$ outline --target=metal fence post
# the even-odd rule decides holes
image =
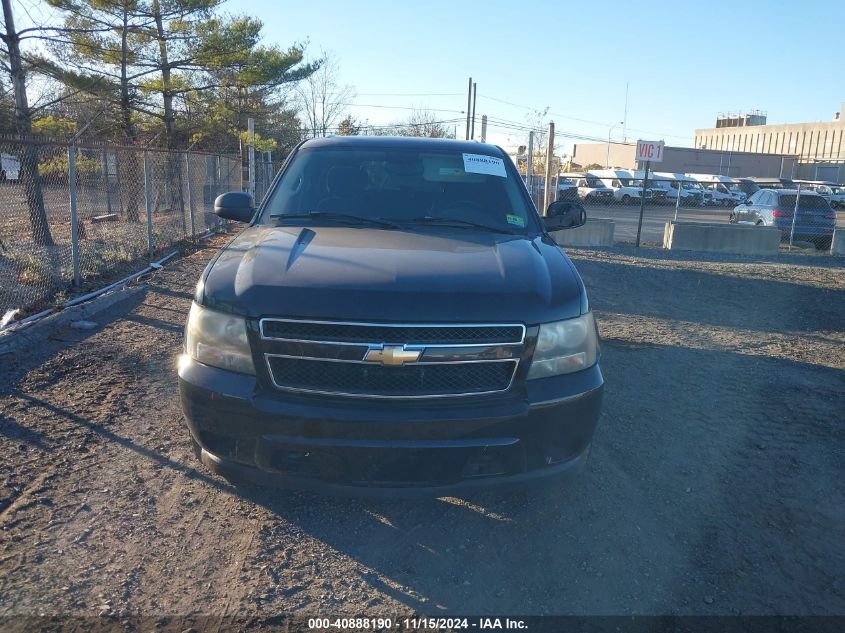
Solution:
[[[676,181],[678,186],[677,190],[676,203],[675,209],[674,222],[677,222],[678,216],[679,206],[681,194],[681,185],[680,181]]]
[[[71,143],[68,148],[68,174],[70,205],[72,254],[73,281],[73,285],[78,288],[81,284],[79,241],[77,197],[77,180],[76,157],[76,147],[74,143]]]
[[[191,180],[190,157],[190,152],[185,152],[186,176],[186,183],[187,201],[189,213],[190,225],[190,236],[194,237],[196,233],[195,231],[193,197]]]
[[[790,252],[793,245],[794,232],[796,221],[800,198],[801,188],[801,183],[798,182],[796,199],[793,214],[790,234],[789,247]]]
[[[254,119],[249,117],[248,122],[248,193],[255,199],[256,172],[255,167],[255,142]]]
[[[650,161],[646,161],[644,176],[642,187],[642,193],[640,197],[640,205],[638,225],[636,239],[636,247],[640,247],[641,243],[641,234],[644,212],[645,194],[648,184]]]
[[[154,253],[153,221],[152,216],[153,207],[152,190],[148,152],[145,150],[143,156],[143,165],[145,193],[147,228],[148,253],[151,260]]]

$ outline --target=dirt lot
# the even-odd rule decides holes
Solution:
[[[149,278],[141,290],[100,317],[95,331],[56,328],[45,345],[0,358],[0,614],[257,614],[424,613],[529,614],[844,614],[845,606],[845,264],[831,258],[784,256],[772,262],[723,257],[695,258],[623,247],[602,251],[571,250],[588,287],[604,339],[605,405],[590,464],[581,479],[570,488],[531,498],[411,501],[359,501],[236,487],[204,471],[193,458],[176,399],[175,360],[193,286],[212,250],[202,250]]]

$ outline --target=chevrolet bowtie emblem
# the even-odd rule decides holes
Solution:
[[[423,349],[406,349],[404,345],[385,345],[377,347],[371,347],[365,355],[364,360],[369,362],[380,363],[384,365],[395,366],[400,366],[417,361],[422,354]]]

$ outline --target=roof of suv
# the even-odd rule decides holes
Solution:
[[[779,195],[798,195],[798,189],[772,188],[764,188],[765,191],[770,191]],[[823,197],[815,191],[810,190],[801,189],[801,196],[810,196]]]
[[[384,148],[396,148],[422,150],[446,150],[471,153],[485,153],[503,156],[504,152],[498,146],[472,141],[424,137],[386,136],[330,136],[326,137],[311,139],[303,143],[302,148],[331,147],[351,147],[379,149]]]

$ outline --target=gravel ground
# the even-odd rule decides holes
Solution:
[[[654,249],[621,248],[570,251],[587,284],[603,337],[603,368],[607,382],[603,415],[587,471],[572,487],[531,497],[386,501],[343,500],[235,486],[204,471],[192,456],[177,398],[175,360],[193,286],[212,252],[211,247],[179,260],[143,282],[143,290],[101,315],[94,331],[55,327],[47,343],[0,360],[0,617],[25,614],[134,615],[206,613],[213,615],[457,613],[496,614],[845,614],[845,433],[845,262],[798,255],[769,260],[681,255]]]

